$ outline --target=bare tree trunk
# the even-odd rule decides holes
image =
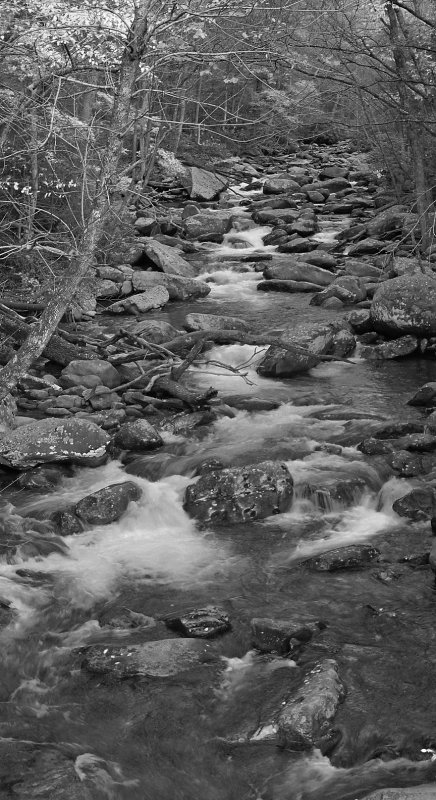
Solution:
[[[410,89],[410,78],[407,63],[407,42],[403,42],[401,30],[403,23],[400,9],[393,7],[392,2],[387,2],[385,8],[389,23],[389,34],[391,41],[394,59],[398,76],[398,89],[400,100],[405,116],[405,128],[412,159],[415,185],[416,201],[421,237],[421,247],[424,251],[430,243],[430,214],[433,204],[426,173],[425,160],[422,111],[420,102],[415,100],[412,89]]]
[[[121,66],[118,90],[113,109],[108,139],[93,207],[76,252],[57,289],[56,294],[52,297],[38,322],[34,324],[27,339],[12,359],[0,373],[0,401],[14,389],[21,375],[27,371],[35,359],[40,355],[62,317],[79,283],[86,275],[93,264],[95,252],[104,228],[104,224],[110,208],[111,197],[123,148],[123,140],[128,124],[131,99],[138,70],[138,66],[146,45],[148,0],[142,0],[137,5],[121,60]]]

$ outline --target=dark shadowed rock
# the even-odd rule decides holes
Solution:
[[[416,335],[420,337],[436,336],[436,278],[432,275],[416,272],[412,274],[405,274],[391,280],[384,282],[376,292],[371,307],[371,318],[374,330],[387,336],[395,338],[402,335]]]
[[[227,524],[245,523],[289,510],[292,501],[293,491],[293,480],[286,466],[277,462],[268,461],[239,468],[228,468],[217,471],[212,471],[200,477],[198,482],[187,487],[184,500],[184,509],[192,516],[204,523]]]
[[[142,337],[147,340],[157,344],[161,344],[174,338],[181,334],[181,331],[175,328],[167,322],[160,320],[142,320],[128,330],[134,334]]]
[[[340,703],[345,695],[344,687],[338,675],[338,664],[332,659],[325,659],[314,667],[306,676],[303,683],[286,703],[278,718],[278,733],[281,744],[292,750],[310,750],[315,747],[326,753],[337,740],[337,735],[331,728]]]
[[[163,678],[173,676],[191,669],[201,664],[216,661],[217,657],[212,645],[204,641],[196,639],[182,638],[184,639],[170,639],[147,642],[143,644],[126,646],[96,645],[88,648],[81,666],[88,671],[97,674],[107,674],[115,678],[122,679],[138,676],[157,677]]]
[[[48,418],[43,420],[32,422],[15,430],[0,440],[0,463],[15,469],[25,469],[49,462],[67,462],[91,466],[98,466],[104,461],[108,444],[110,440],[107,434],[91,421],[75,418],[62,419],[54,418]]]
[[[420,387],[412,398],[408,401],[408,405],[414,406],[431,407],[436,406],[436,382],[429,382]]]
[[[297,236],[296,237],[279,245],[278,247],[278,251],[284,253],[303,253],[308,252],[317,248],[318,247],[318,243],[303,237]]]
[[[430,486],[422,486],[414,489],[395,501],[392,506],[394,511],[401,517],[406,517],[415,521],[434,517],[436,514],[436,490]]]
[[[207,606],[207,607],[184,612],[184,613],[168,615],[164,617],[164,621],[167,627],[182,634],[187,637],[205,639],[213,638],[230,630],[231,626],[229,616],[224,610],[215,606]]]
[[[138,419],[131,422],[128,422],[122,425],[115,435],[114,440],[115,446],[125,450],[146,451],[153,450],[163,445],[162,438],[155,428],[148,422],[144,419]]]
[[[351,257],[359,255],[372,254],[376,254],[382,252],[386,246],[386,242],[373,238],[365,238],[355,244],[350,246],[347,254]]]
[[[287,654],[295,644],[309,642],[313,635],[326,627],[325,623],[318,620],[294,617],[286,620],[281,619],[255,618],[251,620],[252,643],[255,648],[263,652],[276,652],[282,655]]]
[[[53,524],[57,533],[62,536],[68,536],[82,533],[84,529],[84,524],[75,514],[74,508],[67,508],[65,509],[61,509],[51,513],[49,519]]]
[[[127,481],[122,483],[114,484],[108,486],[83,498],[75,505],[75,512],[77,516],[87,524],[93,525],[104,524],[109,524],[119,519],[126,510],[130,502],[139,500],[142,494],[141,488],[131,481]]]
[[[320,572],[330,572],[345,569],[358,569],[363,567],[379,556],[380,552],[378,549],[366,544],[356,544],[327,551],[317,556],[308,559],[302,562],[302,565],[312,570]]]

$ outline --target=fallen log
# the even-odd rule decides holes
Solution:
[[[80,360],[98,358],[97,354],[88,350],[80,350],[72,344],[68,342],[56,334],[54,334],[45,347],[43,351],[44,357],[62,366],[66,366],[73,360]],[[11,310],[2,308],[0,310],[0,330],[20,344],[25,341],[30,332],[30,325],[23,321],[19,314]]]
[[[309,349],[300,347],[286,342],[277,337],[266,334],[253,334],[232,330],[215,331],[211,330],[209,331],[197,331],[179,336],[165,343],[166,349],[177,355],[187,355],[196,342],[203,340],[205,342],[211,342],[214,344],[231,344],[236,343],[268,347],[272,345],[294,352],[316,356],[321,361],[336,361],[348,363],[353,363],[348,359],[331,355],[314,353]]]

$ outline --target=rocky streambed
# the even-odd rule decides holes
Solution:
[[[2,659],[0,730],[0,797],[250,800],[417,800],[436,796],[434,679],[436,662],[433,521],[436,516],[436,444],[434,360],[436,341],[431,250],[422,262],[415,257],[411,208],[390,202],[378,178],[346,143],[330,148],[310,148],[271,164],[235,161],[218,166],[234,188],[213,202],[191,186],[192,201],[168,201],[158,217],[137,212],[137,235],[112,262],[96,268],[98,315],[61,329],[59,347],[52,350],[18,386],[16,425],[0,439],[2,497],[0,553],[0,631]],[[68,343],[80,358],[65,357]]]

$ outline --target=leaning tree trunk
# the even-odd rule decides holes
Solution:
[[[146,45],[148,0],[141,0],[136,7],[133,21],[128,33],[124,50],[122,56],[118,92],[114,104],[99,182],[97,186],[92,210],[80,240],[78,248],[57,289],[37,323],[32,326],[29,336],[8,364],[0,371],[0,403],[16,386],[19,379],[30,367],[36,358],[41,354],[60,321],[80,282],[87,274],[93,263],[96,250],[110,207],[110,199],[116,180],[117,172],[123,148],[123,138],[128,126],[130,105],[139,64]]]

